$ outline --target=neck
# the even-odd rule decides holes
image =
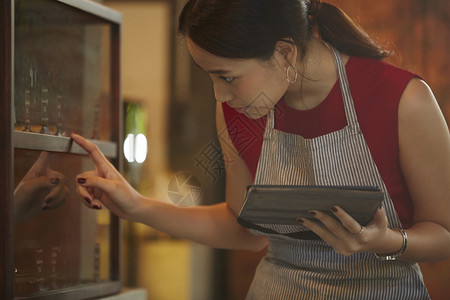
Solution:
[[[300,58],[297,63],[297,68],[299,71],[299,79],[295,84],[291,84],[285,94],[284,99],[287,105],[295,109],[302,110],[306,110],[311,109],[319,105],[328,95],[338,78],[334,59],[330,49],[321,41],[314,38],[309,44],[306,56],[302,59]],[[348,57],[344,57],[344,62],[348,61]]]

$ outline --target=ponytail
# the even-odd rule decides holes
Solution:
[[[329,3],[313,0],[311,0],[310,7],[310,15],[313,22],[317,27],[319,35],[323,40],[331,45],[341,52],[351,56],[368,57],[366,58],[381,59],[390,56],[390,52],[381,48],[373,39],[342,10],[335,6]]]

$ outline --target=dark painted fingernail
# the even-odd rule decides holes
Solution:
[[[78,178],[77,181],[79,184],[85,184],[86,182],[86,178]]]
[[[297,221],[298,222],[303,224],[304,222],[305,221],[301,218],[298,218]]]
[[[316,216],[316,212],[312,211],[309,211],[308,214],[312,216]]]
[[[53,200],[53,198],[49,198],[45,200],[45,203],[46,205],[52,202]]]
[[[54,185],[59,184],[60,181],[59,178],[51,178],[50,180],[51,184],[56,184]]]
[[[333,206],[331,209],[332,212],[336,213],[338,210],[337,208]]]
[[[90,206],[92,202],[91,201],[88,197],[85,197],[84,199]]]
[[[91,207],[94,209],[99,210],[103,208],[99,205],[97,204],[95,204]]]
[[[42,206],[42,210],[46,210],[51,209],[49,208],[51,207],[46,204],[45,204]]]

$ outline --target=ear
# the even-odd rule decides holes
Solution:
[[[286,38],[280,40],[276,42],[275,47],[275,51],[273,55],[276,57],[280,55],[284,58],[284,62],[283,64],[286,68],[290,65],[295,66],[297,61],[298,49],[294,42],[291,38]]]

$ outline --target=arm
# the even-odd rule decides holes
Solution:
[[[258,251],[262,250],[268,245],[268,241],[266,237],[253,235],[250,231],[237,223],[236,219],[243,205],[247,186],[252,184],[253,180],[250,172],[247,166],[235,148],[229,135],[224,116],[221,103],[217,102],[216,107],[216,125],[219,139],[226,164],[226,204],[229,210],[232,214],[233,223],[233,227],[237,225],[237,230],[241,232],[242,242],[248,245],[247,249]]]
[[[258,251],[266,246],[265,238],[255,236],[237,223],[236,216],[242,204],[246,185],[251,181],[251,176],[244,162],[240,158],[231,143],[221,141],[224,151],[224,155],[232,162],[227,167],[226,202],[217,205],[193,207],[179,207],[172,204],[161,202],[141,195],[129,185],[116,169],[109,163],[97,147],[76,134],[72,134],[72,138],[89,153],[96,166],[96,170],[78,175],[79,193],[91,207],[98,206],[97,199],[115,214],[120,217],[133,221],[142,223],[169,234],[198,243],[219,248],[250,250]],[[222,130],[226,129],[221,108],[218,112],[218,129],[221,135],[229,139],[227,132]]]
[[[405,253],[399,257],[399,260],[414,262],[423,261],[435,261],[444,259],[450,256],[450,220],[449,216],[450,206],[450,139],[448,127],[432,93],[428,86],[423,81],[413,78],[406,88],[400,100],[399,111],[399,137],[400,163],[412,200],[414,215],[414,225],[406,230],[408,237],[408,245]],[[316,217],[326,226],[320,226],[308,219],[303,220],[305,225],[315,232],[331,245],[338,254],[349,255],[358,252],[371,252],[381,254],[392,254],[397,252],[401,249],[403,240],[400,232],[387,228],[387,221],[384,209],[380,208],[376,213],[372,222],[366,227],[361,235],[351,235],[359,232],[361,226],[340,208],[336,208],[334,214],[339,218],[343,225],[322,212],[314,211]]]
[[[447,124],[429,87],[422,81],[414,78],[407,87],[401,99],[399,110],[399,136],[400,158],[401,167],[404,174],[413,203],[414,213],[414,226],[408,229],[408,247],[405,253],[401,256],[401,260],[416,261],[429,261],[445,259],[450,256],[450,220],[449,216],[450,208],[450,138]]]

